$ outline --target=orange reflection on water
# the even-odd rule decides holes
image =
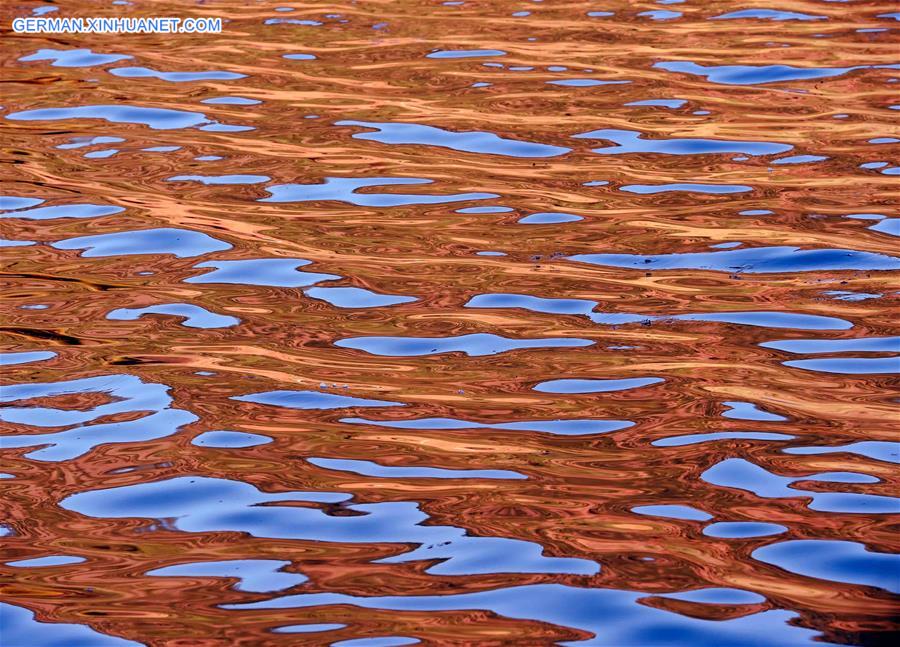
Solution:
[[[327,644],[356,638],[413,637],[427,644],[745,644],[737,638],[776,631],[769,644],[888,644],[897,608],[878,569],[810,548],[808,555],[780,566],[753,554],[766,545],[803,539],[862,544],[869,553],[896,553],[896,367],[842,371],[785,363],[812,359],[885,359],[898,348],[799,352],[761,346],[769,341],[878,339],[896,335],[896,30],[891,3],[783,1],[766,8],[807,18],[729,18],[743,3],[425,2],[60,4],[58,16],[224,16],[222,35],[5,35],[3,57],[4,196],[44,201],[0,215],[0,238],[35,243],[3,248],[3,353],[52,351],[52,357],[4,367],[5,600],[42,621],[88,626],[147,646]],[[247,559],[286,562],[307,581],[283,590],[238,591],[235,577],[146,575],[167,566]],[[231,489],[190,510],[191,488],[128,500],[130,488],[181,478],[224,479],[263,493],[341,493],[347,499],[240,502]],[[760,271],[753,260],[722,266],[718,256],[660,270],[672,257],[650,256],[800,247],[802,250],[847,250],[844,257]],[[749,82],[678,71],[655,64],[777,66],[813,70],[848,68],[819,77]],[[16,116],[61,107],[143,107],[203,114],[201,120],[177,127],[103,109],[90,118]],[[299,408],[233,398],[291,390],[401,404]],[[590,394],[539,390],[550,380],[662,378],[662,383]],[[121,390],[23,391],[20,388],[103,376],[135,376],[141,384]],[[131,60],[56,66],[53,59],[21,60],[42,49],[129,55]],[[755,484],[736,477],[723,486],[706,475],[729,459],[741,459],[769,473]],[[774,523],[787,529],[771,536],[710,537],[710,523]],[[561,588],[545,588],[546,609],[515,587],[558,585],[586,592],[584,618],[564,621],[572,607]],[[777,324],[678,319],[679,316],[753,312],[808,317]],[[120,75],[118,68],[143,67],[157,72],[229,72],[245,76],[184,81]],[[433,338],[417,355],[378,353],[369,337]],[[611,131],[637,131],[654,151],[609,154]],[[483,353],[439,352],[447,337],[494,334]],[[245,448],[204,445],[199,434],[225,430],[255,435]],[[392,469],[490,470],[507,476],[425,477]],[[52,554],[84,558],[84,562],[23,568],[8,563]],[[703,518],[640,514],[640,506],[690,506]],[[310,605],[239,607],[291,596],[334,594]],[[486,594],[432,609],[401,600]],[[575,222],[519,224],[529,214],[576,214]],[[75,217],[71,205],[121,206],[123,212]],[[704,589],[739,589],[702,602],[674,595]],[[556,339],[556,346],[500,351],[511,341]],[[273,633],[286,625],[345,625],[316,633]],[[504,55],[428,57],[437,51],[500,50]],[[35,5],[5,5],[0,23],[31,12]],[[373,180],[351,193],[325,178]],[[570,260],[579,255],[633,255],[637,261]],[[296,259],[295,265],[223,265],[222,262]],[[146,313],[141,308],[191,305],[187,314]],[[123,507],[76,495],[108,490]],[[391,123],[438,127],[443,132],[390,130]],[[704,184],[689,191],[655,192],[661,184]],[[811,452],[864,442],[876,450]],[[757,154],[753,145],[783,144],[789,152]],[[361,288],[374,307],[360,307],[360,293],[315,289]],[[732,142],[729,152],[704,152],[713,142]],[[840,502],[820,494],[874,495]],[[54,627],[32,629],[38,645]],[[218,96],[253,102],[203,103]]]

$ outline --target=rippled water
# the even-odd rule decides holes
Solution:
[[[1,216],[4,276],[2,424],[5,480],[3,645],[10,647],[95,645],[476,644],[714,645],[889,644],[900,586],[897,521],[898,227],[898,10],[890,2],[555,2],[353,2],[303,5],[256,2],[117,2],[5,3],[1,23],[21,15],[227,17],[221,36],[4,36],[2,110],[6,167]]]

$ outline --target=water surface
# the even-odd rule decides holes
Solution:
[[[12,647],[160,645],[567,645],[650,646],[887,645],[897,625],[897,480],[898,268],[897,13],[885,2],[488,1],[87,3],[5,3],[0,20],[26,15],[225,17],[222,35],[4,36],[1,124],[6,162],[0,209],[4,309],[0,337],[5,553],[0,568],[12,581],[1,607],[4,645]]]

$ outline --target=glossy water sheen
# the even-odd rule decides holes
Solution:
[[[144,2],[4,3],[0,125],[4,130],[0,241],[4,271],[0,409],[4,496],[2,575],[13,578],[0,609],[3,647],[516,645],[697,646],[888,645],[897,626],[897,480],[898,268],[898,13],[888,1],[578,1]],[[18,16],[215,16],[228,18],[223,35],[15,36],[7,27]]]

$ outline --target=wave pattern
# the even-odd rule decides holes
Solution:
[[[49,5],[4,4],[2,24],[19,15],[226,17],[222,35],[4,36],[2,125],[7,174],[0,200],[4,301],[0,411],[7,512],[0,529],[8,549],[0,570],[13,578],[2,607],[4,645],[439,645],[887,645],[897,611],[897,381],[897,283],[898,65],[896,8],[887,2],[623,2],[456,1],[133,3],[78,0]]]

